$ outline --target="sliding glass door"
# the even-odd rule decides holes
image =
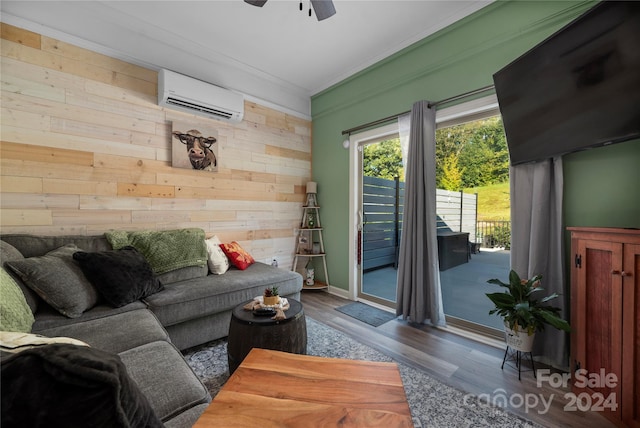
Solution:
[[[359,143],[359,170],[360,186],[358,208],[358,233],[360,273],[359,277],[357,297],[390,307],[395,308],[396,295],[398,246],[401,232],[404,177],[399,140],[396,133],[364,142]]]
[[[500,318],[488,315],[491,301],[484,294],[498,290],[486,280],[493,278],[504,278],[508,277],[510,240],[508,162],[505,141],[495,95],[437,111],[436,151],[438,252],[444,309],[448,323],[486,334],[498,334]],[[350,284],[351,297],[395,308],[397,285],[398,247],[402,230],[404,175],[397,122],[350,137],[351,180],[352,186],[351,201],[353,274]]]
[[[509,160],[505,137],[500,116],[492,116],[477,120],[464,121],[464,117],[455,125],[439,128],[436,132],[437,203],[439,262],[444,311],[447,318],[447,323],[491,334],[502,328],[501,318],[489,314],[492,305],[485,293],[502,291],[499,286],[488,284],[487,280],[493,278],[508,278],[510,259],[510,219]]]

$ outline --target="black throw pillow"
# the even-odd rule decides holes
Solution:
[[[156,277],[151,267],[143,255],[130,245],[118,250],[98,252],[88,252],[78,251],[72,256],[79,264],[85,276],[95,286],[106,301],[115,307],[120,307],[155,293],[163,289],[163,285]]]

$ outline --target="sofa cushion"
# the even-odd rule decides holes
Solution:
[[[233,265],[242,271],[255,262],[252,256],[245,250],[235,241],[227,244],[220,244],[220,247]]]
[[[143,231],[111,231],[104,234],[115,250],[127,246],[133,246],[145,256],[155,273],[160,274],[188,266],[205,266],[207,262],[207,254],[204,242],[205,235],[203,229],[194,228],[160,231],[147,230]]]
[[[78,265],[73,259],[73,254],[80,249],[74,244],[69,244],[49,252],[43,256],[26,258],[22,260],[7,261],[6,265],[19,276],[22,281],[39,295],[43,299],[62,314],[71,318],[79,317],[82,313],[95,305],[98,301],[98,292],[87,279]]]
[[[196,278],[206,277],[208,273],[208,268],[205,264],[204,266],[190,266],[166,272],[157,276],[158,280],[164,285],[172,283],[191,279]]]
[[[265,287],[279,286],[280,295],[285,297],[299,292],[302,287],[302,278],[299,273],[276,268],[256,261],[244,271],[232,267],[225,275],[210,275],[205,278],[200,278],[167,285],[163,291],[143,299],[165,327],[189,320],[233,309],[237,305],[262,294]]]
[[[119,307],[140,299],[159,291],[163,288],[144,256],[133,247],[129,246],[118,250],[91,253],[79,251],[72,256],[79,264],[85,275],[98,290],[105,300],[115,307]]]
[[[65,344],[52,344],[23,351],[8,358],[2,362],[2,389],[1,393],[2,407],[2,426],[39,426],[43,425],[109,427],[119,426],[146,427],[163,427],[145,395],[131,377],[119,356],[88,347]]]
[[[6,234],[2,236],[2,240],[13,246],[25,257],[42,256],[48,252],[68,244],[74,244],[85,251],[102,251],[112,249],[110,245],[103,235],[97,236],[75,235],[49,236],[43,236],[28,234]]]
[[[160,340],[169,341],[169,337],[166,331],[152,312],[146,309],[136,310],[113,314],[83,322],[49,328],[39,331],[38,334],[51,337],[62,336],[80,340],[95,348],[110,352],[117,353],[145,344]]]
[[[193,427],[207,408],[209,405],[209,403],[202,403],[183,412],[179,414],[175,417],[169,420],[163,421],[165,428],[176,428]]]
[[[214,236],[204,241],[207,247],[208,259],[208,267],[210,272],[217,275],[226,273],[230,266],[229,260],[222,249],[220,247],[221,242],[217,236]]]
[[[31,328],[35,320],[31,309],[28,304],[22,291],[14,279],[8,274],[4,268],[0,267],[0,331],[17,332],[27,333],[31,331]]]
[[[28,287],[22,282],[16,274],[9,270],[7,272],[16,282],[22,291],[33,313],[37,313],[39,297]],[[21,260],[25,258],[18,249],[3,240],[0,240],[0,261],[2,261],[2,265],[3,267],[6,261]]]
[[[146,305],[141,301],[136,301],[122,307],[116,308],[106,303],[99,303],[91,309],[83,313],[80,317],[74,318],[69,318],[60,314],[60,313],[45,303],[41,304],[35,318],[35,322],[32,328],[32,332],[42,334],[43,331],[54,328],[76,324],[81,324],[87,321],[106,317],[120,313],[141,309],[146,309]]]
[[[203,384],[197,377],[176,348],[170,343],[163,341],[157,341],[134,348],[118,354],[125,364],[130,375],[136,382],[147,397],[158,417],[164,422],[168,421],[188,410],[211,401],[211,396]]]

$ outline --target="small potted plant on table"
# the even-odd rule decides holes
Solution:
[[[263,304],[266,306],[273,306],[277,305],[280,301],[278,287],[273,286],[275,287],[267,288],[265,289],[263,295]]]
[[[489,279],[488,283],[495,284],[506,288],[507,292],[486,293],[487,297],[492,301],[495,306],[489,313],[500,315],[504,319],[507,344],[511,348],[523,352],[531,352],[535,332],[540,332],[544,330],[546,324],[563,331],[570,332],[570,324],[559,316],[560,308],[546,305],[546,303],[558,297],[558,293],[553,293],[545,297],[539,297],[544,289],[540,286],[542,275],[537,275],[530,279],[521,279],[515,271],[511,270],[509,276],[509,284],[505,283],[498,279]]]

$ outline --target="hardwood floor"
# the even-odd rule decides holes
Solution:
[[[388,322],[376,328],[339,312],[334,309],[351,301],[319,290],[304,290],[301,298],[306,316],[326,324],[391,357],[395,360],[422,370],[444,383],[463,391],[495,400],[497,396],[507,397],[507,408],[513,413],[547,427],[614,427],[599,412],[565,411],[564,407],[571,401],[565,394],[571,393],[568,387],[552,388],[547,381],[538,386],[531,371],[523,371],[519,382],[516,368],[506,366],[501,370],[504,349],[440,329],[424,326],[415,326],[399,319]],[[520,398],[531,404],[527,410]],[[541,397],[547,404],[543,404]]]

